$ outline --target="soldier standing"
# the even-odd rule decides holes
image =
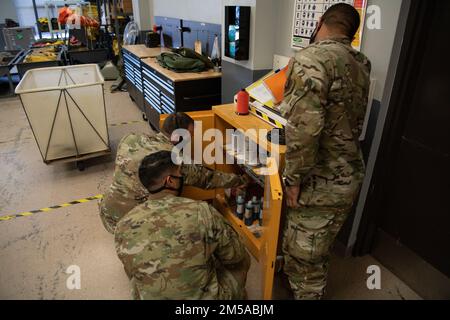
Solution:
[[[288,121],[286,128],[287,149],[285,170],[283,176],[286,192],[288,211],[283,241],[283,252],[285,259],[284,271],[287,275],[296,299],[322,299],[326,287],[330,250],[356,199],[364,177],[365,169],[358,139],[361,133],[369,94],[371,64],[366,56],[350,47],[360,24],[359,14],[352,6],[345,4],[338,4],[331,7],[322,17],[311,40],[312,44],[299,52],[291,62],[289,67],[285,98],[279,109]]]
[[[166,150],[170,152],[179,141],[171,141],[172,133],[178,129],[184,129],[189,131],[192,138],[194,131],[194,120],[186,114],[181,112],[169,116],[163,124],[162,132],[153,136],[145,134],[131,134],[123,138],[119,144],[116,159],[116,163],[113,181],[104,197],[100,202],[100,216],[105,227],[110,233],[114,233],[114,230],[117,223],[125,214],[138,205],[146,201],[149,195],[148,190],[140,183],[138,175],[138,169],[142,160],[148,155],[159,151]],[[203,189],[232,188],[245,185],[247,181],[245,177],[211,170],[200,165],[182,165],[182,171],[186,185],[193,186]]]
[[[134,299],[212,300],[245,299],[245,286],[247,273],[250,265],[250,258],[236,232],[216,210],[205,202],[180,197],[183,186],[183,179],[180,166],[173,164],[170,151],[160,151],[144,158],[139,170],[139,176],[143,186],[147,187],[150,194],[148,201],[133,209],[120,220],[115,231],[116,250],[131,281]]]

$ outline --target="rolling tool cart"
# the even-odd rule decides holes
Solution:
[[[9,88],[9,92],[8,97],[14,95],[14,86],[12,77],[11,73],[11,69],[14,67],[13,63],[16,58],[21,52],[22,51],[6,51],[0,52],[0,77],[2,77],[7,76],[8,80]]]

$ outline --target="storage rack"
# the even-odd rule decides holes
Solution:
[[[54,10],[58,13],[58,8],[63,7],[66,5],[71,6],[75,6],[90,5],[90,3],[85,1],[80,1],[74,0],[72,1],[45,1],[44,4],[46,15],[48,22],[49,32],[51,35],[51,37],[53,40],[55,33],[57,36],[60,35],[62,39],[64,34],[68,33],[65,27],[64,30],[58,20],[58,29],[54,29],[51,20],[53,17],[52,11]]]

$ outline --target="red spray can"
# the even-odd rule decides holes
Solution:
[[[244,89],[242,89],[237,95],[236,113],[239,115],[248,115],[249,113],[249,97],[250,99],[248,92]]]

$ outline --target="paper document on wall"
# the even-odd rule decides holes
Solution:
[[[311,37],[318,26],[323,14],[333,5],[339,3],[346,3],[355,7],[360,16],[360,25],[353,42],[351,46],[360,51],[365,23],[366,10],[368,4],[368,0],[325,0],[296,0],[294,5],[292,30],[291,45],[293,49],[299,49],[307,47],[310,43]]]

